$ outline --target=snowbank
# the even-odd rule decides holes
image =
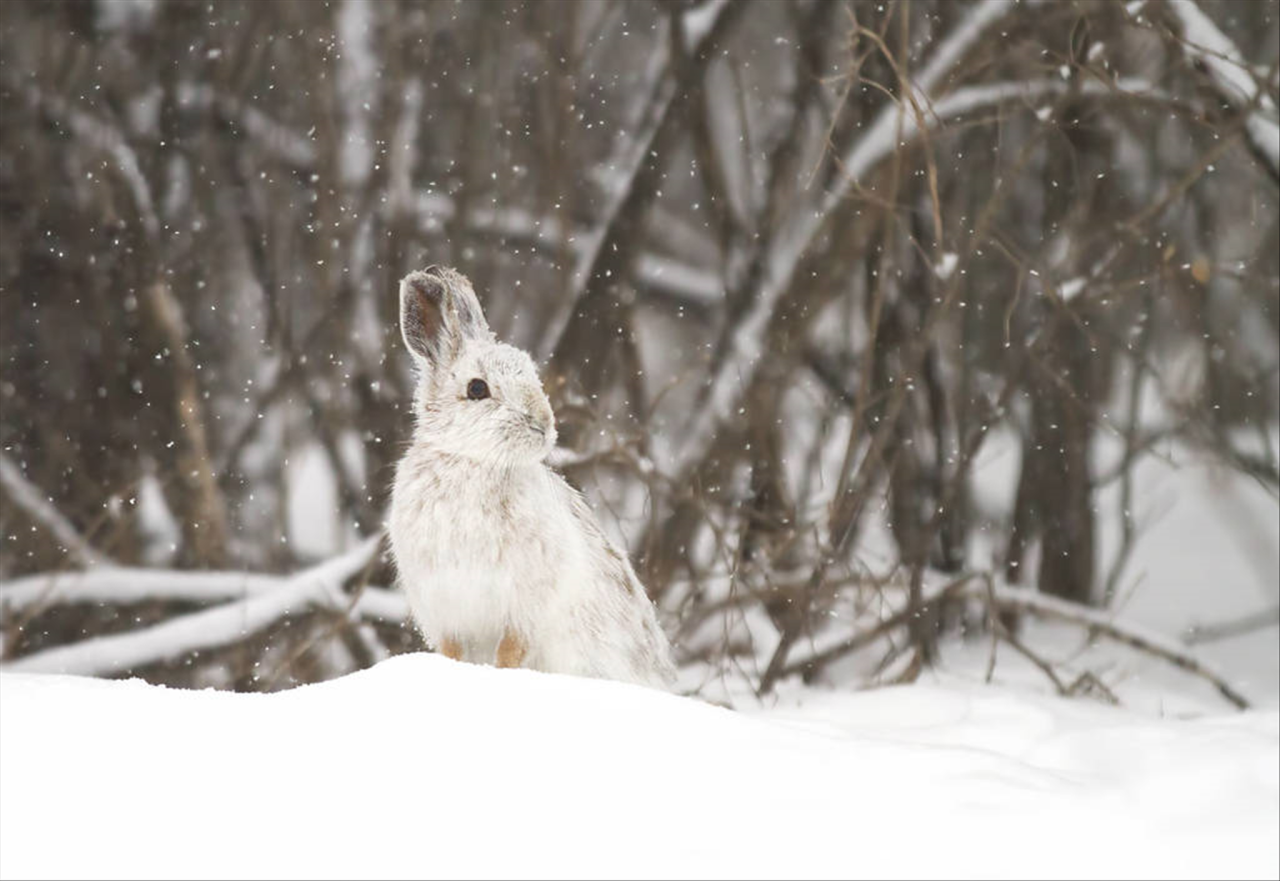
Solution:
[[[335,681],[270,695],[164,689],[139,682],[0,673],[0,875],[17,876],[252,877],[631,876],[1271,876],[1280,874],[1280,718],[1274,710],[1190,721],[1153,720],[1113,709],[999,688],[918,685],[857,694],[795,689],[770,711],[741,713],[628,685],[462,665],[434,656],[410,654]]]

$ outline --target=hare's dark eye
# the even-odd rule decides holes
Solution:
[[[468,384],[467,389],[467,397],[471,400],[482,400],[490,397],[490,391],[488,385],[484,380],[476,378],[471,380]]]

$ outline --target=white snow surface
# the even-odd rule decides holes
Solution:
[[[1186,720],[1149,718],[1083,701],[1066,701],[1008,687],[921,684],[857,693],[791,688],[770,709],[739,712],[633,685],[460,664],[434,655],[412,653],[337,680],[268,695],[167,689],[140,682],[15,673],[0,674],[0,875],[7,877],[779,877],[1276,877],[1280,869],[1280,716],[1273,710]]]

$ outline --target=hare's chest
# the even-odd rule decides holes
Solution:
[[[532,564],[538,563],[534,571],[546,569],[545,562],[552,557],[551,549],[554,542],[540,518],[538,504],[527,497],[502,497],[477,492],[467,486],[454,486],[425,506],[419,527],[425,531],[427,563],[430,567],[469,572],[479,581],[505,580],[517,573],[530,574]]]
[[[556,579],[558,539],[548,522],[546,504],[535,491],[497,493],[477,482],[460,481],[452,482],[427,481],[419,487],[404,481],[397,486],[391,521],[392,540],[401,581],[417,611],[435,627],[452,632],[475,633],[535,617]]]

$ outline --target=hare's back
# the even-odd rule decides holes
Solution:
[[[573,519],[577,547],[571,556],[577,563],[575,577],[557,591],[555,624],[560,636],[547,640],[550,667],[578,674],[658,685],[669,684],[674,675],[669,644],[658,623],[656,612],[626,555],[603,532],[591,509],[578,493],[560,479],[560,496]]]

